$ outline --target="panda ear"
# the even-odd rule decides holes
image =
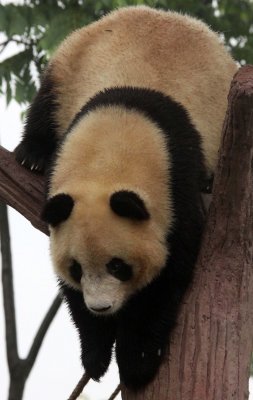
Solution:
[[[56,195],[48,200],[42,212],[41,216],[42,220],[55,227],[62,222],[66,220],[67,220],[71,213],[72,209],[74,205],[74,202],[71,196],[66,194],[61,193]]]
[[[150,215],[146,208],[144,201],[134,192],[130,191],[122,190],[111,195],[110,200],[110,206],[113,211],[119,216],[137,220],[146,220],[150,218]]]

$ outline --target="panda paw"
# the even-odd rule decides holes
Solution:
[[[21,165],[34,172],[41,173],[43,173],[48,165],[50,160],[47,154],[44,153],[42,149],[38,147],[34,148],[25,141],[24,140],[14,149],[15,158]]]
[[[142,388],[152,381],[158,371],[160,365],[165,353],[164,349],[158,347],[154,347],[150,348],[143,346],[130,348],[126,343],[124,347],[120,346],[121,347],[116,349],[117,357],[117,362],[119,367],[120,379],[123,384],[131,389],[136,391]]]
[[[111,361],[111,348],[100,350],[100,352],[98,348],[91,350],[87,351],[83,351],[82,356],[82,363],[85,370],[88,375],[95,381],[99,381],[101,377],[105,374],[108,368]]]

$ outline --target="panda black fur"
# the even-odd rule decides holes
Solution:
[[[226,106],[226,95],[236,66],[219,41],[218,37],[202,23],[192,18],[175,13],[151,10],[147,7],[131,7],[115,11],[97,22],[72,34],[59,48],[49,64],[41,83],[41,87],[29,111],[23,140],[16,150],[16,158],[30,169],[50,171],[48,200],[42,216],[50,225],[52,258],[62,291],[80,336],[83,366],[92,378],[98,380],[106,371],[110,362],[113,344],[116,340],[116,355],[121,381],[128,386],[137,389],[148,383],[156,373],[165,353],[168,336],[175,324],[180,302],[191,280],[198,252],[204,220],[201,210],[200,190],[204,182],[213,172],[216,164],[220,133]]]

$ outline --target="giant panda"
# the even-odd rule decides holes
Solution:
[[[191,281],[202,234],[204,221],[201,205],[201,190],[215,170],[222,126],[230,82],[237,68],[218,36],[199,20],[174,12],[159,11],[143,6],[118,9],[89,25],[72,33],[57,49],[42,78],[41,86],[29,110],[23,139],[15,151],[17,161],[30,169],[46,173],[48,177],[48,194],[42,217],[49,224],[52,259],[61,289],[80,337],[83,367],[92,379],[97,380],[106,372],[110,362],[114,343],[121,382],[132,389],[139,389],[153,379],[164,356],[169,336],[175,324],[181,300]]]

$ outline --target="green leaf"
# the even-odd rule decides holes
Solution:
[[[24,102],[24,87],[23,82],[16,81],[15,92],[15,99],[19,104],[20,102],[20,104]]]
[[[32,53],[30,49],[28,49],[20,52],[6,59],[1,63],[0,62],[0,66],[6,70],[4,71],[9,71],[15,75],[15,76],[19,76],[22,75],[22,71],[26,66],[26,65],[32,61]]]
[[[6,32],[8,36],[12,36],[16,34],[20,35],[24,34],[28,27],[28,21],[26,17],[26,13],[25,12],[27,8],[26,6],[18,6],[11,4],[9,4],[5,6],[5,12],[6,24],[7,24],[6,28]]]
[[[8,25],[8,23],[6,13],[6,7],[0,4],[0,31],[5,32],[6,32]]]
[[[121,6],[145,4],[153,7],[185,12],[202,19],[215,30],[224,33],[226,43],[232,50],[233,56],[240,61],[244,60],[249,63],[253,63],[253,41],[252,26],[253,0],[218,0],[214,3],[210,0],[99,0],[63,0],[59,1],[51,0],[27,0],[22,4],[17,5],[13,2],[5,5],[0,5],[0,30],[8,40],[19,40],[24,43],[23,47],[18,48],[18,53],[0,64],[0,89],[6,91],[7,102],[14,97],[20,102],[30,101],[35,90],[34,79],[30,76],[31,65],[35,64],[40,73],[47,60],[48,55],[52,53],[61,41],[73,30],[86,25],[113,9]],[[233,47],[228,43],[232,36],[237,41]],[[241,37],[246,38],[241,47],[240,42]]]
[[[8,106],[13,96],[12,93],[11,84],[10,86],[10,81],[6,81],[6,100],[7,106]]]
[[[63,10],[52,18],[50,25],[47,30],[43,37],[39,43],[42,48],[52,53],[62,40],[71,32],[76,29],[81,27],[90,22],[85,15],[74,9],[75,10],[69,10],[67,11]]]

